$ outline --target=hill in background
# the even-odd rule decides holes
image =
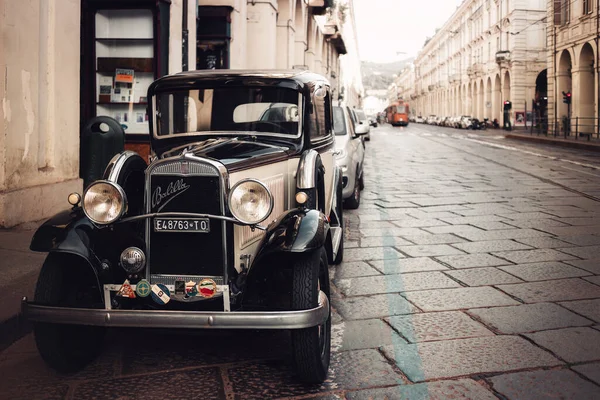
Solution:
[[[361,64],[362,79],[365,90],[387,90],[388,86],[392,83],[394,79],[393,74],[398,75],[402,69],[403,69],[410,63],[414,61],[414,58],[409,58],[407,59],[390,63],[379,63],[366,61],[362,61]]]

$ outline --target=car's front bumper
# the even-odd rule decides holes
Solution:
[[[113,327],[163,328],[184,329],[302,329],[320,325],[327,321],[329,314],[329,301],[325,293],[319,292],[319,305],[313,309],[293,311],[263,312],[246,311],[242,312],[220,312],[161,310],[114,310],[58,307],[46,306],[28,302],[26,297],[22,302],[22,315],[29,320],[35,322]]]

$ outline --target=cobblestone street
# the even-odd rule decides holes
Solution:
[[[387,125],[371,130],[371,141],[367,143],[365,185],[359,210],[345,210],[345,252],[343,264],[330,268],[333,291],[332,364],[328,381],[320,387],[298,384],[291,372],[288,332],[211,332],[198,334],[132,330],[111,330],[102,357],[77,375],[61,376],[46,367],[37,353],[31,333],[0,354],[0,399],[292,399],[540,399],[545,398],[600,399],[600,156],[589,152],[507,140],[499,133],[481,133],[413,124],[403,129]]]

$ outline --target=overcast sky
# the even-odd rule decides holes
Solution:
[[[435,29],[442,26],[463,0],[354,0],[354,6],[360,56],[361,60],[367,61],[390,62],[416,55],[422,47],[427,36],[433,36]],[[404,52],[408,54],[396,55],[396,52]]]

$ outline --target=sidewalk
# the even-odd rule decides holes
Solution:
[[[503,131],[507,139],[514,139],[527,141],[537,143],[552,144],[567,147],[591,151],[600,152],[600,141],[593,139],[588,141],[584,136],[577,139],[574,137],[570,137],[566,139],[564,137],[548,135],[539,135],[535,133],[531,134],[520,131],[515,131],[507,132]],[[499,132],[501,130],[495,130]]]
[[[506,131],[502,129],[489,129],[483,130],[472,131],[483,136],[495,136],[502,135],[508,139],[521,140],[535,143],[548,144],[597,152],[600,152],[600,140],[595,138],[588,140],[584,137],[575,138],[575,136],[572,136],[566,139],[561,136],[554,136],[551,134],[546,135],[535,133],[537,132],[531,133],[522,129],[518,129],[510,131]]]
[[[29,251],[29,245],[36,228],[40,224],[28,224],[27,226],[13,229],[0,230],[0,293],[2,297],[0,304],[0,351],[4,350],[14,342],[29,332],[31,328],[20,317],[21,297],[26,296],[32,298],[39,271],[45,258],[45,254]]]

